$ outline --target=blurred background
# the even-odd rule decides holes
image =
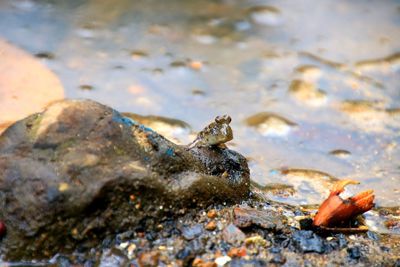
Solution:
[[[336,179],[351,178],[361,182],[360,186],[349,187],[350,194],[368,189],[375,190],[377,207],[399,208],[400,194],[400,1],[330,1],[192,0],[83,1],[71,0],[58,1],[0,0],[0,124],[3,130],[11,123],[43,108],[49,102],[64,98],[88,98],[110,106],[119,111],[151,116],[138,119],[173,141],[182,144],[188,144],[200,130],[218,115],[230,114],[235,139],[227,145],[248,158],[254,185],[274,200],[292,204],[310,205],[319,203],[326,198],[330,186]]]

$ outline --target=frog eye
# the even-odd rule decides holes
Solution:
[[[218,116],[215,118],[215,122],[220,123],[224,120],[224,117],[220,118],[222,117]]]
[[[223,118],[225,122],[229,124],[231,121],[232,120],[230,116],[228,115],[224,115]]]

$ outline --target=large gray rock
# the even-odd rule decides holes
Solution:
[[[0,138],[0,220],[4,221],[7,227],[7,234],[1,242],[2,249],[9,259],[23,259],[48,257],[57,252],[69,251],[78,246],[90,246],[97,242],[107,234],[122,231],[138,225],[141,220],[148,217],[159,218],[167,213],[175,214],[183,208],[209,204],[218,201],[222,202],[237,201],[247,196],[249,192],[249,169],[243,156],[229,149],[217,148],[195,148],[189,151],[183,147],[176,145],[150,129],[127,118],[111,108],[89,100],[67,100],[55,103],[42,113],[32,115],[16,123],[4,132]]]

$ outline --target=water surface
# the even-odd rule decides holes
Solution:
[[[124,112],[161,116],[183,121],[190,125],[152,118],[151,126],[176,142],[188,144],[197,132],[219,114],[230,114],[233,119],[234,140],[227,145],[248,157],[254,183],[273,199],[292,204],[318,204],[325,198],[332,183],[337,179],[350,178],[362,182],[358,187],[349,187],[351,193],[373,188],[376,193],[376,202],[379,207],[395,207],[399,205],[400,194],[400,5],[398,1],[247,1],[236,0],[214,1],[154,1],[105,1],[55,1],[3,0],[0,4],[0,36],[34,55],[59,76],[68,98],[90,98]]]

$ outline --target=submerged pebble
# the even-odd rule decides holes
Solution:
[[[131,51],[130,55],[133,60],[136,60],[148,57],[148,53],[144,51],[140,50],[134,50],[132,51]]]
[[[251,20],[257,24],[261,25],[270,26],[278,26],[283,23],[283,18],[281,12],[278,8],[271,6],[256,6],[249,9],[249,13]]]
[[[320,106],[326,103],[327,99],[327,97],[325,91],[318,89],[314,83],[308,82],[301,80],[293,80],[290,85],[289,88],[289,93],[298,100],[306,104],[313,106]]]
[[[87,91],[91,91],[95,88],[91,85],[85,84],[84,85],[80,85],[79,88],[80,90]]]
[[[322,72],[320,68],[314,65],[300,65],[295,69],[295,73],[299,75],[302,80],[312,82],[317,80],[321,76]]]
[[[261,112],[247,118],[245,122],[248,126],[256,128],[259,133],[265,136],[284,136],[288,134],[297,124],[279,115],[273,113],[265,112]]]
[[[352,153],[348,151],[343,149],[335,149],[337,150],[333,150],[328,153],[339,158],[348,158],[351,154]]]
[[[53,53],[49,52],[38,52],[40,53],[36,53],[35,56],[38,58],[43,59],[52,60],[56,57],[55,56]]]

